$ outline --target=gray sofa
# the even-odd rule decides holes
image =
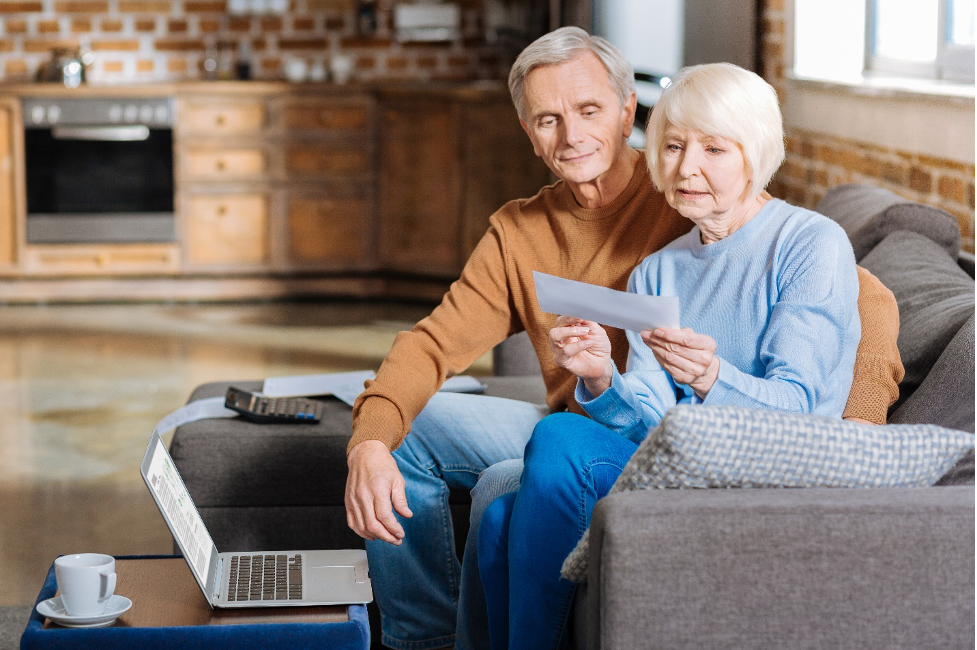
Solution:
[[[974,460],[971,452],[933,488],[904,489],[702,490],[660,490],[614,494],[598,502],[592,521],[589,582],[579,590],[570,627],[576,648],[865,648],[974,647]],[[899,305],[901,326],[898,344],[906,370],[899,401],[889,412],[892,423],[929,423],[974,432],[974,298],[973,257],[959,254],[960,233],[954,217],[934,208],[905,201],[890,192],[866,186],[843,186],[830,191],[818,208],[846,228],[859,262],[891,288]],[[330,397],[322,424],[311,426],[268,426],[232,420],[203,420],[177,429],[170,450],[219,548],[260,549],[360,547],[361,542],[346,526],[343,499],[346,471],[344,452],[351,425],[350,408]],[[489,394],[540,402],[544,394],[537,361],[525,335],[515,336],[495,350],[496,377],[486,378]],[[468,495],[451,494],[457,545],[461,553],[468,525]],[[199,386],[190,399],[222,395],[228,382]],[[375,609],[372,618],[375,648],[379,637]],[[246,388],[259,389],[260,382],[232,382]]]

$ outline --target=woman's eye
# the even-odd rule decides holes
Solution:
[[[710,153],[715,154],[720,154],[724,152],[724,150],[720,148],[716,147],[710,147],[706,150]]]

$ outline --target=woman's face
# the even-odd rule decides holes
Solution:
[[[728,139],[668,125],[664,133],[660,155],[660,168],[665,197],[669,204],[681,214],[701,227],[706,223],[721,225],[728,220],[737,220],[746,206],[750,181],[745,159],[738,143]]]

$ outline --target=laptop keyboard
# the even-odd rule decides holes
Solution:
[[[229,564],[228,601],[240,601],[299,600],[303,598],[302,571],[302,557],[299,553],[292,556],[282,554],[239,555],[231,556]]]

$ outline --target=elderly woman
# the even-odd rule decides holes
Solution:
[[[483,516],[479,536],[479,565],[488,603],[492,648],[555,648],[565,641],[565,629],[575,586],[560,577],[561,564],[587,527],[595,502],[607,493],[640,442],[675,403],[731,404],[841,417],[849,394],[860,330],[857,308],[858,283],[852,250],[844,232],[826,217],[770,197],[763,190],[784,158],[782,122],[775,91],[757,75],[729,64],[711,64],[683,69],[665,90],[649,121],[646,155],[652,179],[671,205],[696,226],[686,235],[644,260],[630,275],[629,292],[680,297],[683,328],[627,332],[631,350],[627,370],[622,376],[610,358],[611,344],[599,324],[561,316],[550,333],[555,362],[577,375],[576,400],[592,419],[570,414],[551,415],[538,424],[527,446],[520,490],[493,501]]]

